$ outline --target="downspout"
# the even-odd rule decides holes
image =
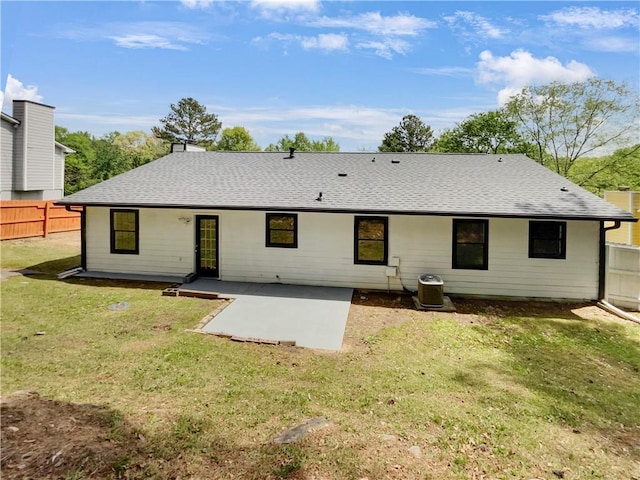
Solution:
[[[80,213],[81,225],[81,268],[86,271],[86,212],[84,207],[80,210],[74,210],[70,205],[66,205],[64,210],[71,212]]]
[[[609,227],[604,227],[604,221],[600,221],[600,236],[599,269],[599,281],[598,298],[602,301],[606,301],[605,297],[606,265],[606,232],[612,230],[619,229],[621,226],[621,220],[615,220],[613,226]]]

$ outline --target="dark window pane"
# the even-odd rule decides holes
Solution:
[[[457,243],[483,243],[485,234],[484,229],[484,223],[475,223],[466,222],[458,224],[457,235]]]
[[[354,244],[355,248],[354,261],[357,263],[374,264],[385,264],[387,259],[387,219],[380,217],[355,217],[355,235]]]
[[[115,230],[135,231],[135,212],[114,212],[113,217],[114,218],[113,222]]]
[[[370,239],[383,240],[385,235],[385,226],[383,221],[377,220],[360,220],[358,227],[358,238],[363,239]]]
[[[560,224],[548,222],[540,222],[532,224],[532,234],[534,238],[555,239],[560,238],[561,231]]]
[[[115,250],[129,250],[134,251],[136,247],[135,236],[135,232],[115,232]]]
[[[368,262],[384,262],[384,250],[385,250],[383,241],[369,240],[358,240],[358,260]]]
[[[293,214],[271,214],[267,213],[266,218],[266,226],[267,230],[266,235],[266,247],[284,247],[297,248],[297,215]]]
[[[565,236],[566,222],[555,222],[533,221],[529,225],[530,230],[529,243],[529,256],[532,258],[553,258],[562,259],[566,257],[566,240]]]
[[[458,268],[473,268],[482,267],[484,264],[484,245],[480,244],[459,244],[457,247],[457,264]]]
[[[561,242],[557,240],[535,239],[533,241],[533,249],[536,254],[543,255],[559,255],[561,251]]]
[[[294,244],[294,232],[291,231],[275,230],[270,232],[270,243],[275,244]]]
[[[280,216],[276,217],[271,217],[269,221],[269,229],[294,230],[294,221],[293,217],[287,216]]]
[[[111,253],[123,253],[138,254],[138,211],[132,210],[111,210]]]
[[[487,236],[488,222],[484,220],[453,220],[453,268],[470,269],[487,269],[488,235]]]

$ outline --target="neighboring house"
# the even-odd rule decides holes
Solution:
[[[180,152],[172,154],[62,199],[62,205],[84,205],[82,265],[86,271],[117,277],[123,274],[168,275],[180,280],[193,271],[201,276],[244,282],[275,282],[388,290],[416,290],[419,275],[429,273],[442,276],[447,294],[582,299],[600,299],[604,291],[604,221],[635,221],[633,216],[575,185],[523,155],[375,153]]]
[[[62,198],[64,194],[64,176],[65,154],[74,153],[71,149],[55,141],[54,107],[26,100],[13,100],[13,116],[1,112],[0,165],[0,200],[53,200]]]
[[[635,217],[640,219],[640,191],[630,191],[627,186],[626,188],[621,187],[620,191],[606,191],[604,194],[604,199],[622,209],[630,212]],[[613,230],[607,233],[607,240],[611,242],[640,246],[640,223],[622,225],[620,229]]]

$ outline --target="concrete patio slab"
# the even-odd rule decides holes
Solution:
[[[241,337],[280,341],[295,341],[297,346],[330,350],[340,350],[350,306],[353,290],[348,288],[339,288],[292,285],[228,282],[213,280],[200,279],[182,287],[192,291],[218,292],[223,296],[236,299],[201,329],[206,332]]]

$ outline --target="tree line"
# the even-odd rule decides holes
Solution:
[[[638,136],[639,101],[625,84],[599,79],[569,84],[557,82],[541,86],[526,87],[499,109],[473,114],[436,137],[431,127],[414,114],[405,115],[399,124],[384,134],[378,152],[502,153],[521,153],[595,193],[625,185],[640,190],[640,140]],[[236,151],[258,151],[262,150],[243,126],[223,128],[216,115],[206,111],[206,107],[190,97],[170,105],[170,111],[148,135],[144,131],[113,132],[97,139],[86,132],[72,132],[56,126],[56,140],[77,152],[67,156],[65,175],[65,193],[69,194],[168,154],[171,143],[193,143],[211,150]],[[268,145],[263,151],[287,151],[292,147],[299,151],[340,151],[339,144],[331,137],[311,141],[303,131],[292,136],[284,135],[274,144]],[[591,156],[599,149],[607,149],[613,153],[597,157]]]

